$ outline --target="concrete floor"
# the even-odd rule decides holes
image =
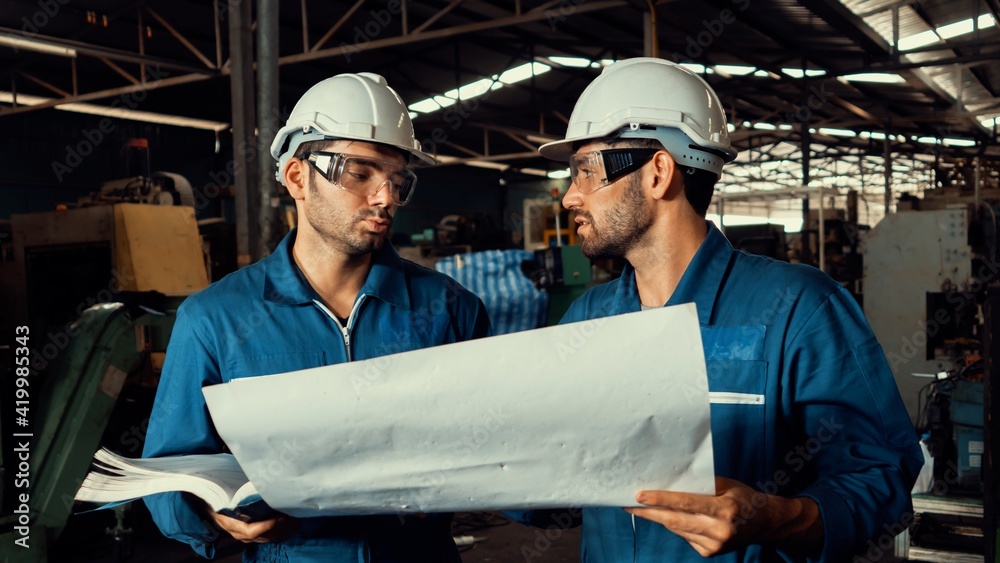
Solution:
[[[579,549],[580,529],[560,531],[557,537],[553,530],[547,538],[540,529],[522,526],[495,512],[459,513],[454,520],[453,532],[457,536],[472,536],[478,540],[473,545],[460,547],[463,563],[501,563],[526,561],[526,553],[534,563],[576,563],[580,561]],[[50,561],[67,563],[86,562],[117,563],[123,560],[116,557],[114,542],[103,531],[116,523],[112,511],[99,511],[74,516],[54,549]],[[163,537],[155,527],[142,503],[136,503],[128,522],[131,529],[131,557],[124,560],[147,563],[200,563],[205,561],[184,544]],[[220,542],[215,561],[222,563],[240,563],[243,545],[228,538]]]
[[[472,536],[478,540],[472,545],[460,548],[463,563],[512,563],[528,561],[543,563],[576,563],[580,561],[580,528],[563,531],[545,531],[520,525],[495,512],[457,513],[453,525],[453,533],[457,536]],[[116,563],[123,561],[150,563],[201,563],[205,561],[183,544],[163,537],[155,527],[143,505],[137,502],[128,522],[132,528],[131,541],[132,553],[129,559],[116,558],[113,543],[103,530],[115,523],[113,511],[101,511],[74,516],[51,554],[50,561],[61,563],[91,562]],[[984,561],[981,555],[915,547],[910,548],[908,561],[971,563]],[[229,539],[220,542],[215,561],[222,563],[237,563],[241,562],[242,544]],[[879,562],[886,563],[900,561],[887,552]]]

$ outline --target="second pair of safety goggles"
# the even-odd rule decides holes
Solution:
[[[569,160],[570,171],[572,180],[583,194],[589,193],[611,184],[622,177],[639,169],[647,163],[660,149],[634,148],[624,148],[620,149],[608,149],[572,155]]]
[[[318,151],[302,154],[302,159],[309,162],[329,181],[345,190],[364,197],[375,195],[385,187],[389,188],[392,201],[397,205],[402,206],[409,202],[415,190],[417,178],[412,170],[398,163],[372,157]]]

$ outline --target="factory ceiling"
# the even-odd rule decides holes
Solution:
[[[878,191],[887,153],[901,190],[919,189],[930,168],[976,155],[1000,156],[996,133],[1000,86],[1000,7],[997,0],[644,0],[300,0],[279,3],[279,78],[282,115],[311,84],[336,73],[366,70],[382,74],[410,105],[418,137],[448,164],[467,163],[544,175],[561,167],[533,155],[538,145],[562,134],[576,98],[603,66],[618,59],[651,53],[686,64],[713,85],[726,107],[741,164],[723,178],[722,189],[737,192],[821,185]],[[240,1],[3,0],[0,12],[0,116],[52,107],[85,112],[132,104],[149,119],[185,118],[181,124],[227,132],[231,120],[228,4]],[[804,157],[811,173],[802,175]]]

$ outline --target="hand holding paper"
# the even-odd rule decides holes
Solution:
[[[269,519],[249,523],[207,510],[208,515],[216,526],[226,532],[235,539],[244,543],[258,543],[279,542],[292,536],[299,526],[299,520],[285,515],[280,515]]]
[[[785,498],[766,494],[732,479],[716,477],[716,492],[715,496],[662,491],[641,491],[636,500],[650,508],[625,508],[626,512],[661,524],[684,539],[704,558],[730,551],[750,543],[769,543],[780,544],[790,537],[795,537],[796,543],[811,548],[824,537],[817,504],[809,498]]]

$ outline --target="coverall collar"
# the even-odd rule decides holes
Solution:
[[[291,305],[307,304],[318,298],[318,294],[307,281],[295,262],[292,253],[296,232],[296,228],[288,233],[270,256],[263,260],[265,270],[263,296],[265,300],[280,304]],[[384,246],[373,254],[372,267],[360,292],[368,297],[375,297],[392,305],[405,309],[411,309],[411,302],[402,260],[390,243],[386,242]]]
[[[707,222],[707,235],[693,258],[687,267],[677,287],[665,305],[673,305],[691,302],[696,303],[700,324],[706,325],[710,324],[715,303],[734,251],[731,244],[712,222]],[[613,314],[637,311],[641,308],[635,276],[635,269],[626,262],[615,297]]]

